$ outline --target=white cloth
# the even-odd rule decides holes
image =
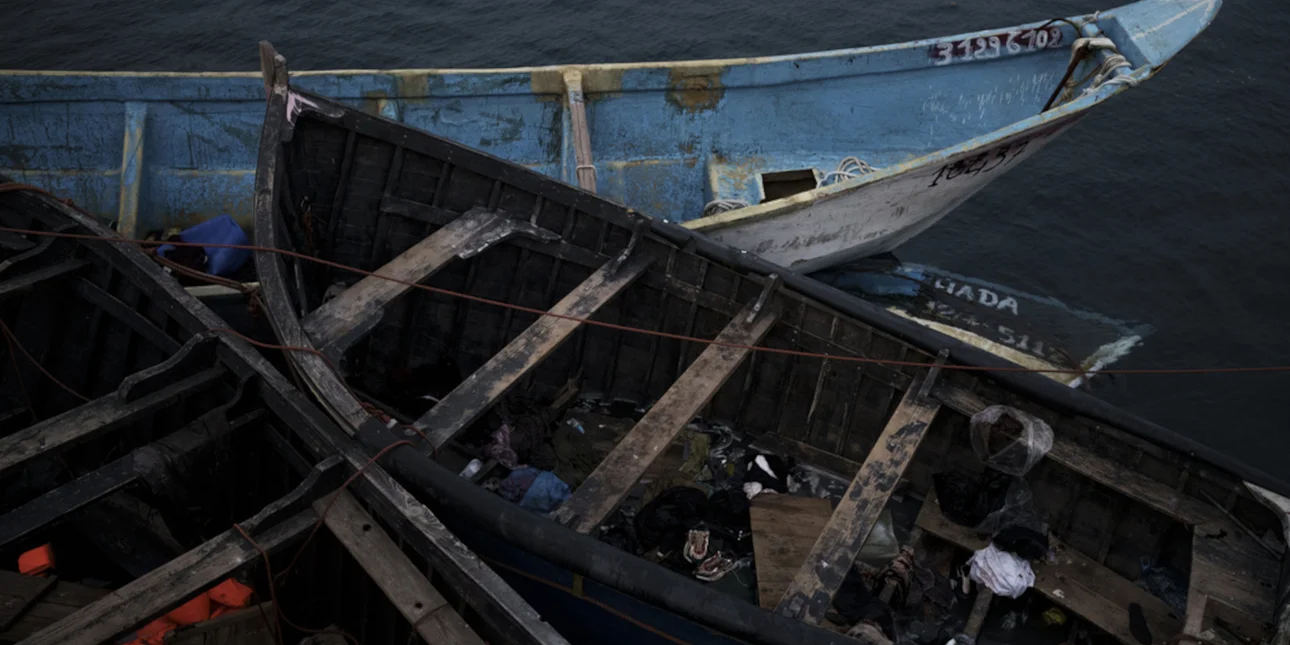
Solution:
[[[1000,550],[991,544],[974,554],[970,560],[970,576],[973,581],[986,586],[997,595],[1017,598],[1034,584],[1035,578],[1029,562],[1012,553]]]

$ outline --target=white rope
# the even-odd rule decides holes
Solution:
[[[1107,56],[1098,67],[1092,82],[1082,94],[1088,94],[1096,91],[1106,85],[1126,85],[1130,87],[1138,86],[1138,80],[1127,74],[1115,76],[1116,70],[1132,68],[1132,64],[1122,55],[1117,52]]]
[[[854,156],[848,156],[840,161],[836,169],[824,175],[817,183],[817,188],[839,181],[851,179],[874,172],[875,169],[866,162]]]
[[[748,207],[750,204],[742,200],[717,199],[709,202],[705,205],[702,212],[702,216],[706,217],[719,213],[734,210],[741,208]]]

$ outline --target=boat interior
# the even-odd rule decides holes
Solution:
[[[262,152],[260,241],[336,264],[276,258],[260,264],[267,296],[282,303],[271,315],[285,342],[310,344],[329,357],[292,356],[318,397],[353,428],[372,415],[426,442],[422,449],[453,470],[480,461],[470,478],[507,496],[507,482],[547,444],[573,443],[575,459],[590,462],[549,517],[571,530],[608,541],[641,519],[666,482],[744,497],[767,463],[788,465],[792,474],[746,501],[754,548],[734,572],[757,579],[740,592],[767,610],[845,632],[831,617],[852,570],[870,573],[871,593],[891,596],[898,622],[927,618],[928,605],[900,586],[887,595],[882,562],[869,571],[858,560],[885,525],[941,586],[961,581],[968,556],[990,544],[989,536],[955,521],[942,483],[955,476],[978,482],[1004,445],[1025,445],[1027,469],[1015,476],[1028,487],[1050,549],[1034,566],[1034,589],[1023,602],[1051,603],[1059,616],[1032,642],[1160,642],[1185,633],[1215,642],[1250,642],[1271,634],[1283,545],[1280,521],[1241,478],[1168,444],[1022,396],[1000,382],[814,298],[729,249],[721,249],[609,202],[446,140],[290,88],[280,67]],[[979,631],[992,603],[1021,602],[960,590],[945,624]],[[1051,428],[1048,448],[1015,425],[990,425],[979,413],[1000,405]],[[645,557],[691,575],[705,572],[664,545],[655,550],[628,547],[624,557]],[[289,103],[300,107],[284,119],[273,112]],[[999,611],[984,629],[1003,629]],[[521,429],[536,439],[519,448]],[[1173,592],[1153,579],[1176,580]]]
[[[185,293],[138,249],[91,239],[111,233],[57,199],[0,177],[0,324],[4,367],[0,371],[0,623],[0,643],[241,643],[261,645],[324,637],[363,642],[409,642],[416,634],[427,642],[484,643],[504,632],[463,601],[462,586],[452,584],[415,549],[419,532],[389,520],[370,491],[347,490],[353,465],[334,451],[318,450],[319,437],[340,432],[315,411],[312,419],[283,401],[295,396],[276,372],[241,361],[195,300],[178,301]],[[87,236],[82,239],[50,237],[48,233]]]

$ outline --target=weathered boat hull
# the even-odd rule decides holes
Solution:
[[[967,550],[983,548],[983,538],[945,520],[933,498],[932,477],[951,465],[979,463],[968,432],[969,419],[991,404],[1010,406],[1042,419],[1055,430],[1054,446],[1026,477],[1061,554],[1056,563],[1038,564],[1037,591],[1123,643],[1137,642],[1129,612],[1103,609],[1140,605],[1154,635],[1200,632],[1218,616],[1245,637],[1261,638],[1272,621],[1277,564],[1256,535],[1281,523],[1246,491],[1245,481],[1290,491],[1283,474],[1261,472],[1102,402],[897,316],[681,227],[640,217],[626,208],[489,155],[290,87],[283,59],[268,47],[262,51],[270,91],[257,176],[256,236],[260,243],[296,255],[256,254],[269,317],[282,343],[317,350],[290,355],[304,381],[333,417],[374,451],[402,438],[418,444],[389,451],[385,461],[418,495],[532,555],[671,615],[652,623],[644,611],[620,619],[665,631],[677,618],[705,626],[724,638],[771,644],[834,642],[840,637],[817,626],[878,515],[898,488],[921,506],[916,527]],[[701,415],[705,422],[727,424],[767,449],[795,456],[850,485],[773,611],[753,606],[591,537],[691,420]],[[493,406],[523,398],[560,404],[572,383],[583,396],[632,404],[646,411],[598,457],[598,466],[551,517],[563,527],[480,488],[442,464],[476,455],[466,444],[488,440]],[[1136,586],[1144,555],[1191,573],[1185,613]]]
[[[700,61],[559,66],[488,70],[317,71],[298,74],[299,87],[480,149],[567,182],[576,181],[647,215],[689,224],[735,246],[805,270],[894,248],[929,227],[985,185],[1039,150],[1055,133],[1107,98],[1151,76],[1209,23],[1220,4],[1215,0],[1149,0],[1092,15],[899,44],[787,56]],[[251,73],[157,74],[0,71],[0,115],[11,127],[0,134],[0,171],[70,197],[132,238],[228,213],[248,225],[263,85]],[[1064,81],[1072,43],[1085,35],[1110,37],[1133,71],[1113,71],[1112,82],[1076,87],[1049,109],[1047,103]],[[839,175],[834,171],[847,157],[856,157],[876,170]],[[721,201],[746,207],[712,216],[706,206]],[[1072,70],[1075,80],[1088,75],[1096,60]]]
[[[338,627],[372,642],[400,642],[416,634],[431,642],[479,643],[483,641],[566,644],[535,612],[409,496],[261,356],[133,245],[122,243],[93,219],[33,188],[0,181],[0,319],[10,366],[0,376],[0,523],[4,612],[0,638],[34,644],[115,642],[234,575],[260,593],[252,605],[207,622],[205,609],[196,610],[201,622],[173,643],[195,637],[268,645],[278,610],[308,628]],[[24,577],[10,570],[21,552],[43,544],[53,545],[56,579]],[[289,571],[290,585],[272,592],[262,553],[272,554],[275,574],[288,573],[284,551],[304,564]],[[290,625],[280,636],[295,642],[309,634]],[[444,577],[437,590],[423,572],[429,566]],[[470,596],[455,610],[444,597]],[[412,547],[405,555],[387,531]]]

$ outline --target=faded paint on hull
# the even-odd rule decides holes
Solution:
[[[723,242],[759,255],[768,260],[804,272],[810,272],[836,264],[892,250],[929,228],[967,199],[1013,167],[1037,152],[1080,118],[1082,114],[1074,114],[1044,127],[1019,133],[984,151],[972,150],[951,156],[941,163],[928,163],[919,168],[875,179],[830,199],[809,204],[791,212],[710,230],[688,224]],[[1002,156],[1011,149],[1015,154]]]
[[[780,262],[810,268],[895,248],[931,225],[986,184],[1042,147],[1038,142],[996,170],[972,172],[937,187],[922,185],[938,168],[1079,115],[1128,87],[1118,83],[1078,88],[1046,113],[1042,109],[1066,70],[1072,44],[1079,36],[1104,35],[1112,39],[1132,70],[1115,72],[1135,84],[1150,77],[1213,19],[1219,0],[1146,0],[1092,15],[914,42],[798,55],[721,60],[563,66],[486,70],[348,70],[295,72],[296,86],[422,129],[572,183],[578,170],[565,78],[580,77],[590,143],[590,163],[599,193],[648,215],[678,221]],[[257,74],[102,73],[0,71],[0,172],[64,195],[132,237],[229,213],[246,226],[250,217],[256,144],[263,117],[263,85]],[[823,178],[853,155],[877,169],[873,174],[813,187],[810,177]],[[806,176],[807,191],[768,189],[772,172]],[[713,200],[737,200],[750,206],[712,216],[703,213]],[[1073,76],[1081,79],[1097,62],[1084,61]]]

